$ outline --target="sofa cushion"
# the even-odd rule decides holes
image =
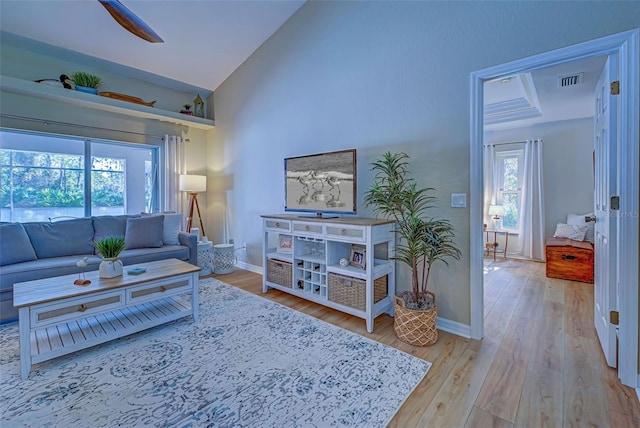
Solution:
[[[81,218],[77,219],[56,222],[52,223],[46,222],[25,223],[23,224],[38,258],[45,258],[66,256],[73,255],[84,255],[93,253],[94,249],[91,243],[93,239],[94,235],[93,223],[91,218]]]
[[[125,236],[127,219],[133,217],[126,215],[110,216],[106,215],[104,216],[96,216],[92,217],[94,230],[94,240],[98,240],[108,236]]]
[[[189,262],[190,254],[189,248],[181,245],[173,246],[164,245],[163,247],[153,248],[136,249],[124,250],[119,257],[125,266],[133,264],[146,263],[151,261],[172,258],[176,258],[184,261]]]
[[[180,245],[179,239],[178,237],[182,223],[183,219],[183,215],[180,213],[168,212],[164,212],[161,214],[151,214],[142,212],[141,215],[144,217],[159,215],[163,216],[163,245]]]
[[[151,217],[129,218],[127,219],[125,235],[125,249],[146,248],[154,248],[163,246],[163,216],[149,216]]]
[[[36,254],[29,238],[22,224],[18,223],[6,223],[0,225],[0,266],[35,260],[37,259]]]

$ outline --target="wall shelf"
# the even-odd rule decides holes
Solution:
[[[61,102],[82,107],[121,114],[146,119],[156,119],[204,130],[213,129],[215,124],[213,120],[191,116],[119,100],[43,84],[6,76],[0,76],[0,90],[6,92],[27,95]]]

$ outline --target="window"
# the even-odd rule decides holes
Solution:
[[[521,210],[521,204],[524,161],[524,150],[516,150],[514,151],[504,151],[496,153],[496,164],[498,181],[497,184],[498,187],[497,202],[503,205],[505,213],[501,220],[503,229],[518,229],[519,225],[519,217]]]
[[[89,140],[23,132],[0,131],[0,221],[43,221],[58,217],[81,217],[95,215],[112,215],[138,213],[142,211],[150,212],[158,208],[152,206],[152,200],[156,200],[157,192],[153,184],[158,182],[152,175],[158,170],[154,166],[157,162],[158,148],[153,146]]]

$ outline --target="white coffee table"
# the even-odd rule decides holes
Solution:
[[[78,279],[78,275],[69,275],[25,282],[14,284],[14,306],[19,308],[20,349],[22,378],[26,379],[33,364],[61,356],[187,316],[191,314],[195,323],[198,319],[198,274],[200,267],[175,259],[171,259],[125,266],[123,276],[109,279],[100,279],[97,271],[85,273],[91,284],[86,286],[75,285],[74,280]],[[147,271],[138,275],[128,274],[129,269],[142,266]]]

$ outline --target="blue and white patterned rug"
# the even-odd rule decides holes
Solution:
[[[18,323],[0,326],[0,424],[3,428],[29,426],[50,427],[135,427],[139,426],[216,427],[323,427],[335,426],[382,427],[388,423],[404,401],[429,370],[430,363],[216,280],[206,278],[200,282],[200,321],[194,325],[190,317],[34,366],[28,380],[24,381],[19,376]]]

